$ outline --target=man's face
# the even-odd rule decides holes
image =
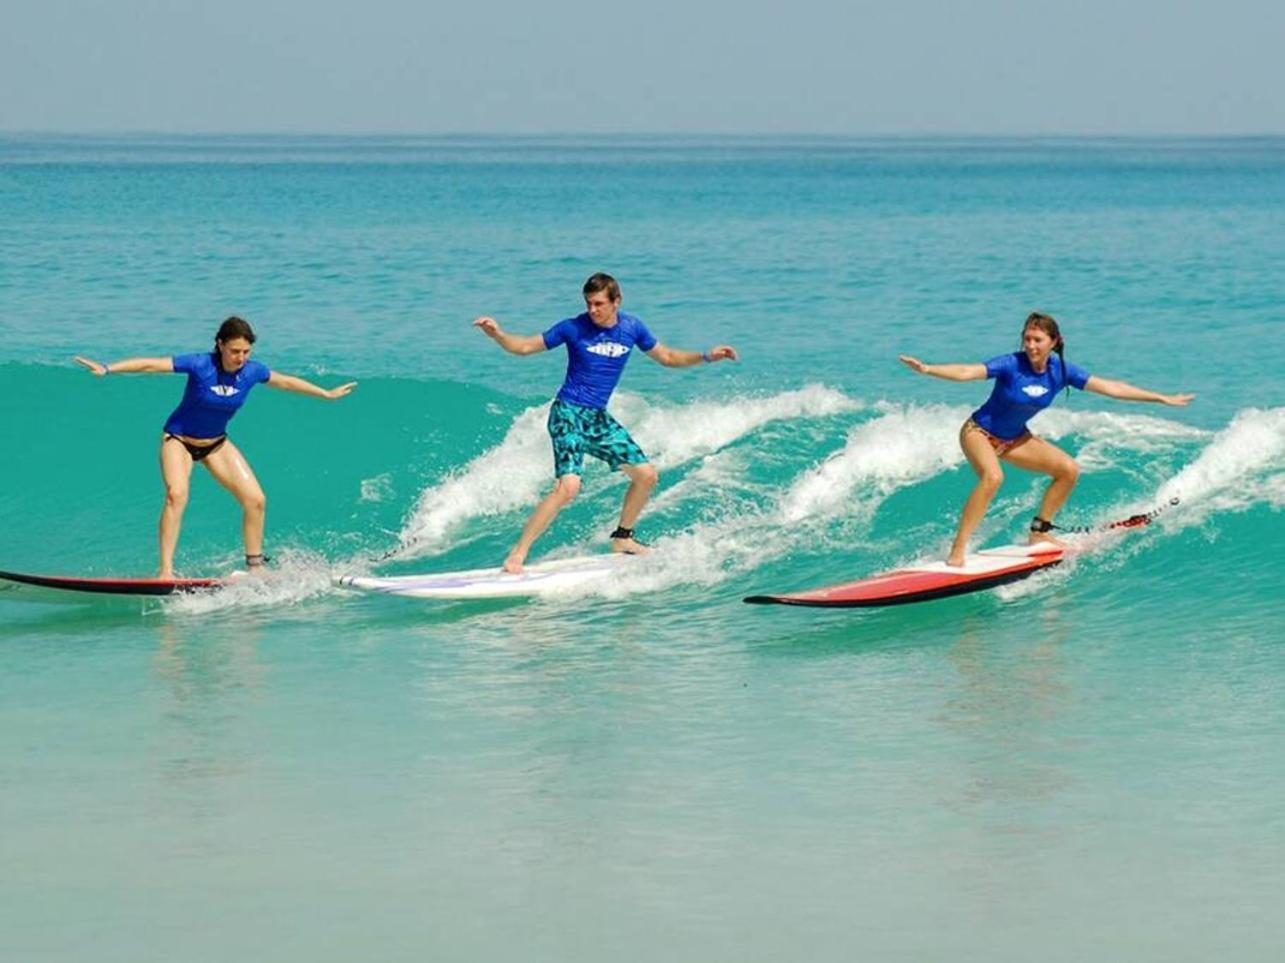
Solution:
[[[617,311],[620,303],[619,299],[613,300],[605,290],[585,295],[585,302],[588,314],[593,322],[600,327],[606,328],[614,326],[617,320]]]

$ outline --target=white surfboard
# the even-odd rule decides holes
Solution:
[[[425,599],[455,600],[511,598],[550,595],[579,588],[610,577],[636,556],[622,554],[602,554],[549,561],[525,566],[521,574],[511,574],[496,568],[389,577],[343,575],[335,578],[333,583],[342,588],[371,593]]]

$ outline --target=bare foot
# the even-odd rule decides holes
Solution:
[[[508,556],[502,566],[502,571],[512,574],[521,574],[523,571],[523,567],[525,556],[514,553]]]
[[[161,569],[155,577],[159,580],[174,581],[176,577],[172,569]]]
[[[648,553],[650,550],[647,546],[643,545],[632,538],[612,538],[611,543],[612,553],[640,555]]]
[[[953,567],[963,567],[965,564],[965,558],[964,553],[953,553],[949,555],[946,561],[946,565]]]

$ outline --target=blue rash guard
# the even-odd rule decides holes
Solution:
[[[617,314],[617,323],[609,328],[598,327],[586,313],[558,322],[542,334],[546,350],[565,343],[568,355],[566,377],[556,397],[566,403],[583,407],[605,409],[612,393],[619,381],[632,348],[635,344],[644,352],[650,351],[658,342],[641,320],[635,316],[621,312]]]
[[[1085,370],[1071,363],[1066,363],[1064,372],[1062,360],[1055,354],[1049,356],[1044,372],[1036,373],[1024,351],[994,357],[986,362],[987,377],[995,379],[995,385],[989,398],[971,417],[976,424],[995,437],[1009,442],[1026,433],[1029,419],[1050,405],[1060,390],[1068,385],[1080,390],[1084,389],[1090,376]]]
[[[212,439],[225,435],[227,423],[243,404],[251,388],[256,384],[268,381],[271,371],[259,361],[249,360],[235,374],[222,371],[216,352],[175,356],[172,360],[174,372],[188,375],[183,399],[167,420],[164,427],[164,432],[199,439]]]

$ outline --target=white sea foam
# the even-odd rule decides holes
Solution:
[[[623,422],[660,469],[676,466],[724,447],[772,422],[827,417],[859,410],[864,406],[839,391],[822,385],[809,385],[804,388],[759,398],[735,398],[724,401],[701,400],[684,405],[651,404],[634,394],[623,393],[612,411]]]
[[[277,554],[261,576],[236,575],[227,585],[216,592],[174,596],[164,602],[166,610],[177,615],[201,614],[233,608],[276,608],[302,602],[330,592],[332,572],[327,562],[316,553],[287,550]]]
[[[779,497],[774,506],[692,526],[687,532],[658,539],[656,556],[645,567],[624,572],[613,582],[588,589],[596,594],[616,595],[656,590],[678,584],[711,584],[762,566],[807,546],[815,546],[824,528],[838,518],[871,518],[889,496],[957,467],[964,460],[957,441],[958,428],[970,410],[966,407],[938,405],[903,405],[882,402],[875,406],[880,415],[853,428],[841,448],[820,464],[804,471]],[[1039,426],[1041,435],[1052,438],[1073,435],[1082,442],[1076,454],[1093,449],[1086,471],[1100,470],[1114,463],[1121,453],[1170,453],[1176,444],[1208,436],[1207,432],[1161,418],[1098,412],[1065,412]],[[1144,503],[1112,505],[1095,513],[1094,521],[1105,522],[1154,508],[1157,502],[1148,498]],[[734,460],[721,458],[709,465],[709,479],[725,486],[733,485]],[[1091,535],[1081,548],[1091,553],[1119,540],[1120,533]],[[694,482],[705,468],[687,478]]]
[[[748,482],[753,449],[729,447],[774,421],[833,417],[863,410],[867,406],[830,387],[816,385],[771,396],[675,404],[649,402],[634,394],[620,394],[613,409],[662,470],[699,461],[680,481],[661,488],[650,509],[662,509],[718,491],[722,507],[716,521],[696,521],[685,532],[657,539],[654,559],[584,591],[618,596],[681,584],[713,584],[818,542],[836,519],[869,519],[889,496],[957,467],[963,460],[957,441],[958,427],[969,412],[968,406],[877,403],[875,416],[851,429],[842,447],[819,464],[806,469],[778,495]],[[422,494],[401,535],[401,558],[421,557],[456,543],[469,520],[530,508],[550,483],[548,439],[543,427],[547,405],[521,412],[500,443]],[[1036,431],[1051,439],[1075,436],[1077,456],[1086,471],[1096,471],[1149,454],[1172,452],[1175,445],[1209,436],[1207,432],[1147,414],[1054,410],[1041,415]],[[1134,505],[1114,505],[1094,514],[1100,522],[1154,506],[1150,502]],[[600,474],[587,482],[586,494],[619,480]]]
[[[1174,513],[1168,523],[1184,527],[1201,523],[1213,512],[1241,510],[1265,500],[1276,503],[1273,493],[1281,490],[1280,473],[1285,467],[1285,408],[1249,409],[1241,411],[1224,430],[1216,434],[1198,458],[1161,486],[1157,497],[1162,501],[1178,498],[1183,506],[1183,511]]]
[[[839,512],[872,514],[878,503],[901,487],[921,481],[958,464],[963,459],[957,440],[958,427],[967,415],[967,409],[940,405],[918,406],[883,405],[881,415],[852,429],[843,448],[797,479],[781,498],[778,513],[781,525],[788,526],[819,516],[828,517]],[[858,488],[866,489],[864,498],[852,497]]]
[[[360,484],[360,500],[364,502],[381,502],[393,497],[392,476],[388,473],[384,473],[369,479],[363,479]]]
[[[507,512],[534,503],[542,488],[547,486],[550,474],[549,440],[543,426],[548,414],[548,404],[527,409],[516,418],[500,444],[482,454],[442,481],[423,492],[400,536],[401,557],[411,558],[439,551],[449,543],[451,535],[468,519]]]
[[[500,444],[474,459],[444,481],[424,490],[400,537],[400,558],[413,558],[443,550],[468,520],[531,507],[551,483],[551,455],[547,433],[543,428],[549,405],[542,405],[520,413]],[[621,393],[613,409],[662,471],[706,456],[773,421],[829,416],[859,409],[860,405],[837,390],[817,385],[762,398],[739,398],[721,402],[699,401],[684,405],[651,404],[635,395]]]

